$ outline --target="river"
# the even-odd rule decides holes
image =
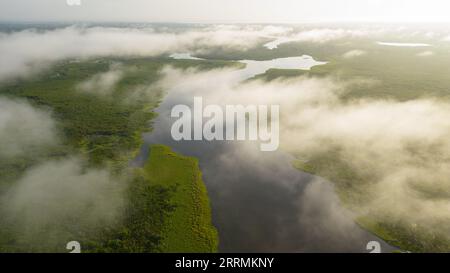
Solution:
[[[279,150],[275,152],[260,152],[258,143],[241,141],[173,141],[170,131],[173,120],[170,116],[171,108],[179,103],[188,104],[192,100],[187,93],[174,90],[169,90],[167,95],[156,110],[159,115],[153,122],[154,131],[144,135],[144,144],[136,160],[137,164],[143,164],[148,157],[148,147],[153,144],[164,144],[181,154],[198,158],[210,199],[214,226],[218,229],[220,241],[219,252],[367,252],[366,247],[368,242],[374,240],[380,242],[382,251],[388,252],[394,249],[372,234],[358,227],[353,220],[351,213],[342,207],[334,191],[332,184],[319,177],[304,173],[292,167],[291,163],[293,159],[290,155]],[[234,72],[240,81],[264,72],[270,68],[308,69],[326,62],[316,62],[310,55],[264,61],[242,60],[248,67]],[[193,59],[190,54],[173,54],[171,58],[184,59]]]

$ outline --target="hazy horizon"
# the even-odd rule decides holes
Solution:
[[[450,18],[447,14],[450,3],[444,0],[431,0],[427,1],[417,0],[390,0],[320,0],[314,1],[276,0],[247,0],[243,1],[231,0],[218,0],[214,1],[200,0],[188,0],[184,1],[168,0],[164,1],[150,0],[88,0],[80,0],[81,5],[71,5],[78,0],[43,0],[39,1],[23,0],[1,0],[0,5],[0,21],[5,22],[130,22],[173,23],[265,23],[280,24],[340,22],[345,23],[357,22],[398,23],[450,23]]]

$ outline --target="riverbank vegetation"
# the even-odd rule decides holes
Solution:
[[[167,65],[182,68],[194,67],[201,70],[237,64],[232,62],[215,61],[174,60],[163,58],[113,58],[63,61],[36,75],[3,83],[0,89],[0,97],[29,105],[42,112],[49,113],[55,124],[56,141],[38,149],[30,149],[25,153],[11,157],[0,157],[0,185],[1,195],[0,252],[67,252],[66,243],[73,240],[81,242],[83,252],[164,252],[168,251],[209,252],[217,251],[218,234],[211,223],[209,201],[196,160],[179,155],[162,146],[153,147],[150,160],[145,167],[130,167],[130,162],[136,155],[142,143],[141,133],[151,130],[151,120],[156,116],[154,109],[163,97],[163,90],[153,85],[158,80],[161,69]],[[29,186],[27,176],[35,173],[58,176],[47,171],[48,169],[61,170],[67,166],[73,176],[85,177],[93,173],[111,177],[113,185],[105,184],[100,194],[77,204],[75,199],[71,204],[86,210],[69,209],[64,213],[64,199],[54,204],[41,204],[39,198],[33,209],[26,205],[12,209],[11,200],[16,200],[23,191],[23,185]],[[104,208],[114,207],[114,211],[104,211],[106,215],[115,214],[107,219],[88,219],[83,213],[94,210],[100,205]],[[51,211],[36,210],[59,206],[56,217],[51,217]],[[84,185],[88,190],[79,195],[84,198],[89,195],[90,186]],[[54,199],[58,201],[58,196],[48,196],[44,200]],[[40,219],[39,213],[45,221],[35,225]],[[63,175],[60,180],[71,179]],[[30,198],[38,198],[29,192]],[[67,193],[67,199],[73,198]]]
[[[438,208],[425,215],[415,213],[426,209],[433,204],[440,204],[449,198],[444,186],[447,179],[438,175],[436,165],[449,163],[444,151],[436,149],[441,141],[432,145],[428,143],[429,139],[405,141],[395,148],[399,153],[380,155],[375,148],[364,147],[350,155],[344,146],[340,146],[340,139],[333,139],[333,131],[330,129],[327,142],[323,144],[324,152],[296,153],[297,159],[293,164],[300,170],[321,176],[333,182],[343,204],[358,214],[357,223],[391,244],[405,251],[420,252],[446,252],[450,251],[449,223],[443,220]],[[276,51],[282,55],[295,52],[299,55],[308,54],[321,61],[328,61],[326,65],[314,67],[309,71],[303,70],[293,70],[271,69],[264,74],[256,76],[255,80],[272,81],[296,77],[330,78],[336,83],[354,82],[338,92],[338,101],[329,107],[343,110],[349,118],[353,109],[360,109],[359,115],[351,121],[357,122],[371,117],[370,110],[362,111],[363,106],[372,102],[373,110],[378,105],[391,105],[394,109],[417,104],[417,108],[411,108],[412,112],[419,111],[424,104],[445,111],[444,105],[449,103],[450,85],[447,72],[450,68],[450,59],[448,55],[448,46],[439,43],[427,48],[383,46],[366,39],[351,39],[341,42],[320,44],[304,42],[293,42],[281,45],[273,52],[260,48],[257,53],[261,57],[272,54]],[[404,182],[403,189],[415,203],[400,203],[381,212],[376,208],[384,203],[373,203],[379,192],[386,191],[384,202],[395,204],[395,199],[400,197],[389,196],[388,191]],[[416,166],[412,170],[423,170],[429,173],[429,177],[412,177],[405,181],[393,180],[383,188],[376,188],[379,182],[387,183],[389,175],[386,170],[397,171],[406,166]],[[374,123],[397,124],[398,133],[403,128],[407,131],[409,127],[396,119],[400,117],[407,122],[409,117],[406,111],[403,116],[398,115],[389,117],[373,117]],[[382,141],[390,138],[378,130],[379,140],[374,136],[371,143],[377,148],[391,145]],[[431,126],[427,132],[429,137],[433,137],[433,129],[444,128]],[[359,146],[365,140],[356,138],[354,145]],[[412,139],[416,136],[403,133],[402,137]],[[431,112],[423,112],[424,121]],[[418,122],[417,127],[431,125]],[[366,131],[373,130],[368,121]],[[352,123],[345,123],[346,128],[352,128]],[[391,37],[395,42],[402,39],[397,37]],[[365,151],[372,157],[365,159]],[[435,123],[435,126],[446,126],[443,124]],[[393,165],[386,166],[387,162],[393,162]],[[385,127],[386,131],[392,131],[390,127]],[[431,225],[435,221],[440,224]],[[418,206],[420,201],[424,206]]]

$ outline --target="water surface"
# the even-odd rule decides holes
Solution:
[[[154,144],[164,144],[170,146],[175,151],[184,155],[197,157],[209,195],[212,209],[213,223],[219,231],[220,243],[219,248],[220,252],[367,252],[366,243],[375,239],[381,243],[383,251],[392,251],[391,247],[373,235],[360,228],[354,223],[351,213],[342,207],[331,184],[323,179],[297,170],[291,166],[293,158],[282,151],[270,152],[260,152],[258,142],[236,141],[173,141],[170,132],[171,126],[174,121],[169,115],[173,105],[182,104],[192,106],[193,95],[175,89],[170,91],[156,111],[160,114],[154,122],[154,131],[144,135],[144,144],[136,161],[141,164],[147,159],[149,145]],[[243,61],[248,67],[232,73],[241,75],[235,79],[240,80],[248,78],[272,68],[286,68],[309,69],[313,66],[323,64],[308,56],[278,59],[270,61]],[[172,55],[174,59],[183,55]],[[187,59],[191,55],[184,55]]]
[[[401,47],[427,47],[431,46],[430,44],[420,43],[407,43],[389,42],[377,42],[378,45],[390,46]]]
[[[236,71],[236,80],[239,81],[254,77],[256,75],[265,73],[268,69],[292,69],[309,70],[315,66],[327,64],[327,62],[317,61],[312,57],[308,55],[302,55],[302,56],[279,58],[274,59],[265,61],[247,60],[239,60],[239,62],[246,64],[245,68]],[[205,59],[194,57],[189,53],[175,53],[169,56],[174,59],[199,60],[203,60]]]

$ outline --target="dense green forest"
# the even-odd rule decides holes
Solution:
[[[28,103],[37,109],[48,112],[56,122],[58,141],[47,146],[29,150],[24,155],[0,159],[1,194],[6,197],[26,172],[45,162],[63,162],[70,157],[77,157],[82,166],[82,173],[94,170],[106,170],[114,180],[120,181],[108,188],[108,193],[104,198],[117,198],[116,215],[111,219],[86,220],[86,214],[90,206],[69,215],[58,210],[59,214],[43,223],[36,224],[37,218],[30,217],[24,209],[16,211],[15,215],[6,212],[8,198],[2,197],[3,206],[0,227],[0,250],[4,252],[66,252],[66,243],[73,240],[81,242],[83,252],[216,252],[218,245],[218,235],[212,224],[208,197],[197,162],[193,159],[181,156],[162,146],[152,146],[149,161],[142,167],[131,167],[130,163],[136,155],[142,143],[141,133],[151,130],[151,121],[156,115],[153,110],[164,96],[164,91],[151,85],[158,80],[160,70],[167,65],[183,68],[194,67],[201,70],[236,64],[231,62],[211,61],[179,61],[166,58],[107,58],[99,59],[63,61],[30,78],[13,80],[3,84],[0,89],[0,96]],[[116,65],[120,65],[121,77],[107,95],[79,90],[80,83],[94,79],[94,84],[99,79],[94,76],[111,71]],[[37,204],[36,208],[47,208],[42,204]]]

